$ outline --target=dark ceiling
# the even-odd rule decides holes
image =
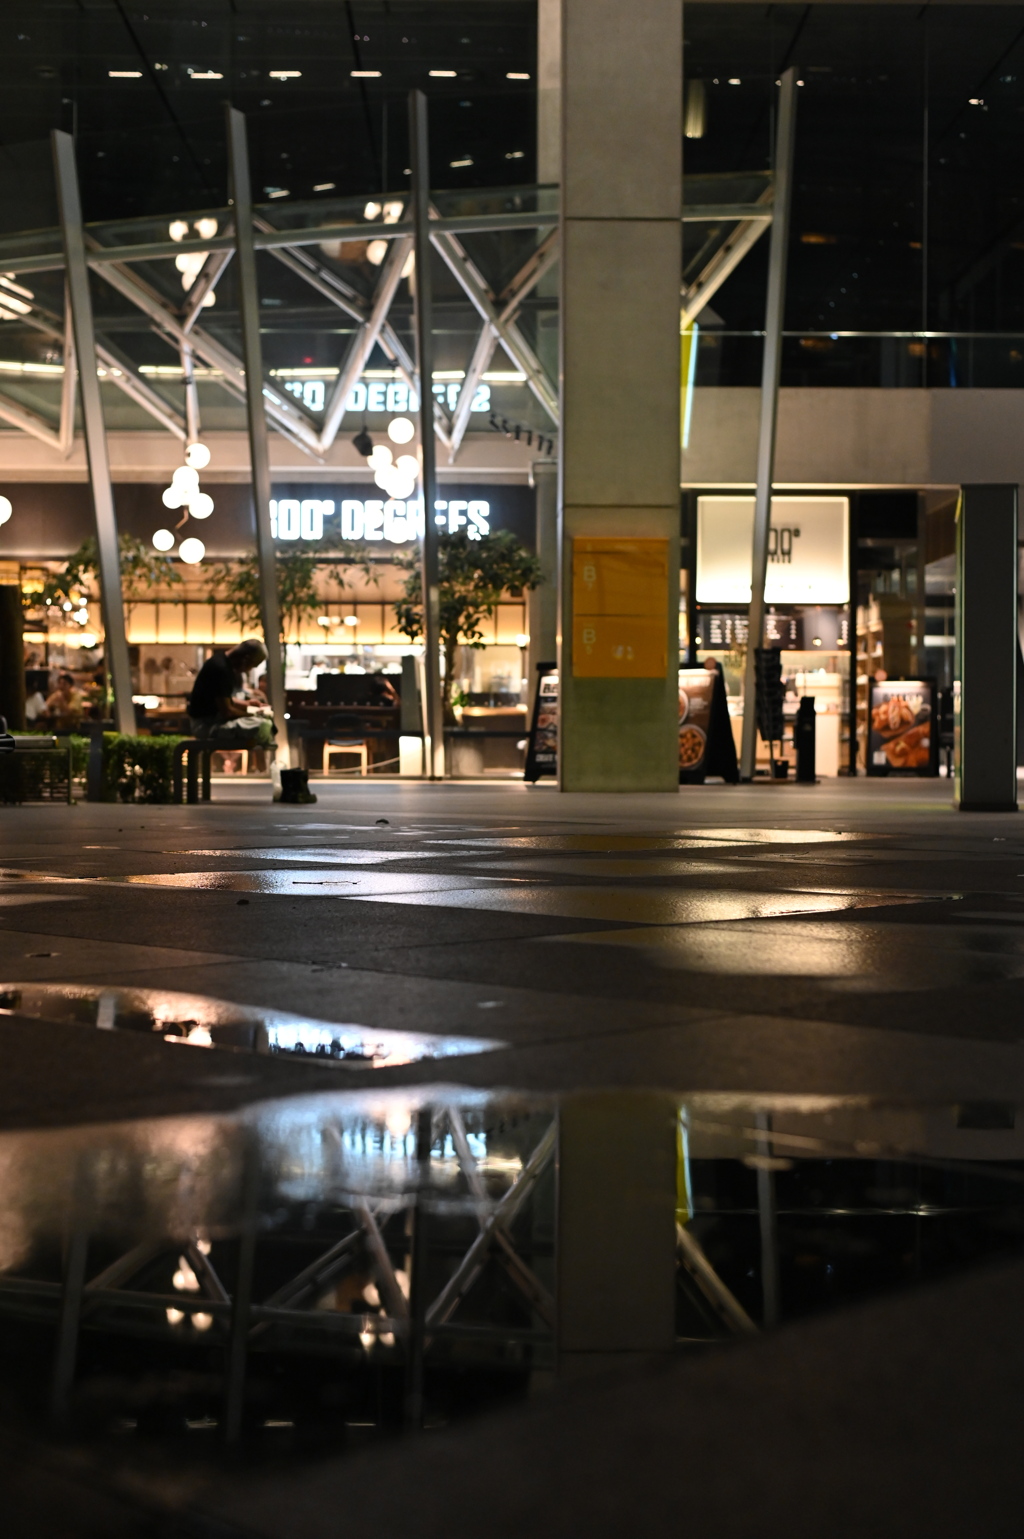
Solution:
[[[47,156],[45,141],[54,126],[76,133],[86,218],[101,219],[223,204],[225,197],[223,106],[227,100],[248,114],[255,196],[270,188],[305,198],[321,185],[334,182],[337,194],[378,192],[400,187],[408,163],[406,101],[411,87],[423,88],[431,99],[432,177],[435,187],[497,185],[534,179],[536,8],[527,0],[300,0],[208,0],[202,5],[180,0],[7,0],[0,12],[0,225],[9,231],[48,222],[46,198],[33,210],[35,170]],[[452,76],[431,77],[430,70],[452,70]],[[273,78],[273,71],[296,72],[288,79]]]

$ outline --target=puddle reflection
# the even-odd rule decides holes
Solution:
[[[505,1044],[489,1039],[376,1029],[357,1024],[326,1022],[286,1012],[237,1005],[206,996],[154,989],[110,988],[79,985],[0,983],[0,1012],[52,1022],[90,1026],[100,1029],[160,1035],[167,1043],[264,1054],[310,1057],[325,1064],[340,1063],[351,1068],[384,1068],[489,1051]]]
[[[553,1098],[431,1087],[334,1092],[266,1103],[241,1112],[0,1135],[0,1389],[30,1417],[57,1415],[98,1439],[164,1433],[181,1459],[196,1445],[288,1434],[330,1448],[411,1422],[434,1424],[541,1388],[558,1368],[558,1333],[587,1327],[591,1350],[612,1349],[636,1311],[670,1310],[663,1324],[679,1351],[697,1350],[863,1297],[942,1276],[981,1260],[1024,1254],[1024,1119],[1014,1104],[884,1105],[837,1097],[605,1096]],[[635,1267],[668,1267],[672,1288],[652,1287]]]

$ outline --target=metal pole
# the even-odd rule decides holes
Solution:
[[[421,581],[424,613],[423,630],[425,676],[424,722],[425,778],[438,779],[444,775],[443,723],[440,668],[439,566],[438,535],[434,507],[437,489],[433,386],[433,326],[431,273],[429,161],[427,101],[423,91],[412,90],[409,103],[415,267],[415,327],[420,406],[420,484],[423,512],[423,530],[421,538]]]
[[[757,1167],[756,1176],[761,1254],[763,1315],[762,1322],[763,1328],[770,1329],[778,1326],[781,1317],[778,1242],[773,1171],[763,1163]],[[757,1141],[759,1154],[762,1161],[771,1159],[771,1142],[767,1136]],[[770,1117],[764,1113],[757,1113],[755,1119],[756,1125],[767,1134],[770,1130]]]
[[[281,763],[288,764],[288,743],[280,610],[277,586],[277,564],[270,519],[271,490],[267,428],[262,385],[263,377],[259,322],[259,298],[253,237],[253,216],[245,119],[243,114],[228,105],[226,115],[231,190],[234,210],[243,359],[246,382],[246,400],[259,571],[261,620],[268,654],[266,690],[277,729],[278,756]]]
[[[96,345],[73,138],[55,129],[51,135],[59,212],[65,256],[66,279],[79,372],[83,425],[96,527],[98,571],[104,627],[104,649],[108,677],[113,687],[115,723],[120,734],[134,735],[136,728],[121,581],[117,527],[101,399],[96,367]]]
[[[785,293],[795,131],[797,67],[793,65],[782,74],[775,156],[773,215],[771,228],[757,464],[757,478],[752,550],[752,583],[744,689],[744,708],[740,773],[743,780],[752,780],[755,770],[756,744],[756,696],[755,649],[762,645],[764,625],[764,593],[767,567]]]

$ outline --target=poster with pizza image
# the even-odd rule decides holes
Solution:
[[[679,768],[681,776],[703,779],[710,730],[713,693],[717,680],[717,674],[702,668],[680,669],[678,677],[679,709]]]
[[[921,776],[938,775],[938,742],[936,717],[936,689],[934,679],[872,680],[869,688],[867,770],[869,775],[913,774]]]

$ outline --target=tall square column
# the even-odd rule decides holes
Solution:
[[[1010,484],[964,485],[958,511],[957,532],[955,736],[956,803],[963,811],[1015,811],[1017,807],[1016,738],[1018,631],[1018,486]]]
[[[563,790],[626,791],[678,789],[677,699],[679,526],[679,349],[682,153],[682,9],[678,0],[562,0],[561,463],[560,783]]]

